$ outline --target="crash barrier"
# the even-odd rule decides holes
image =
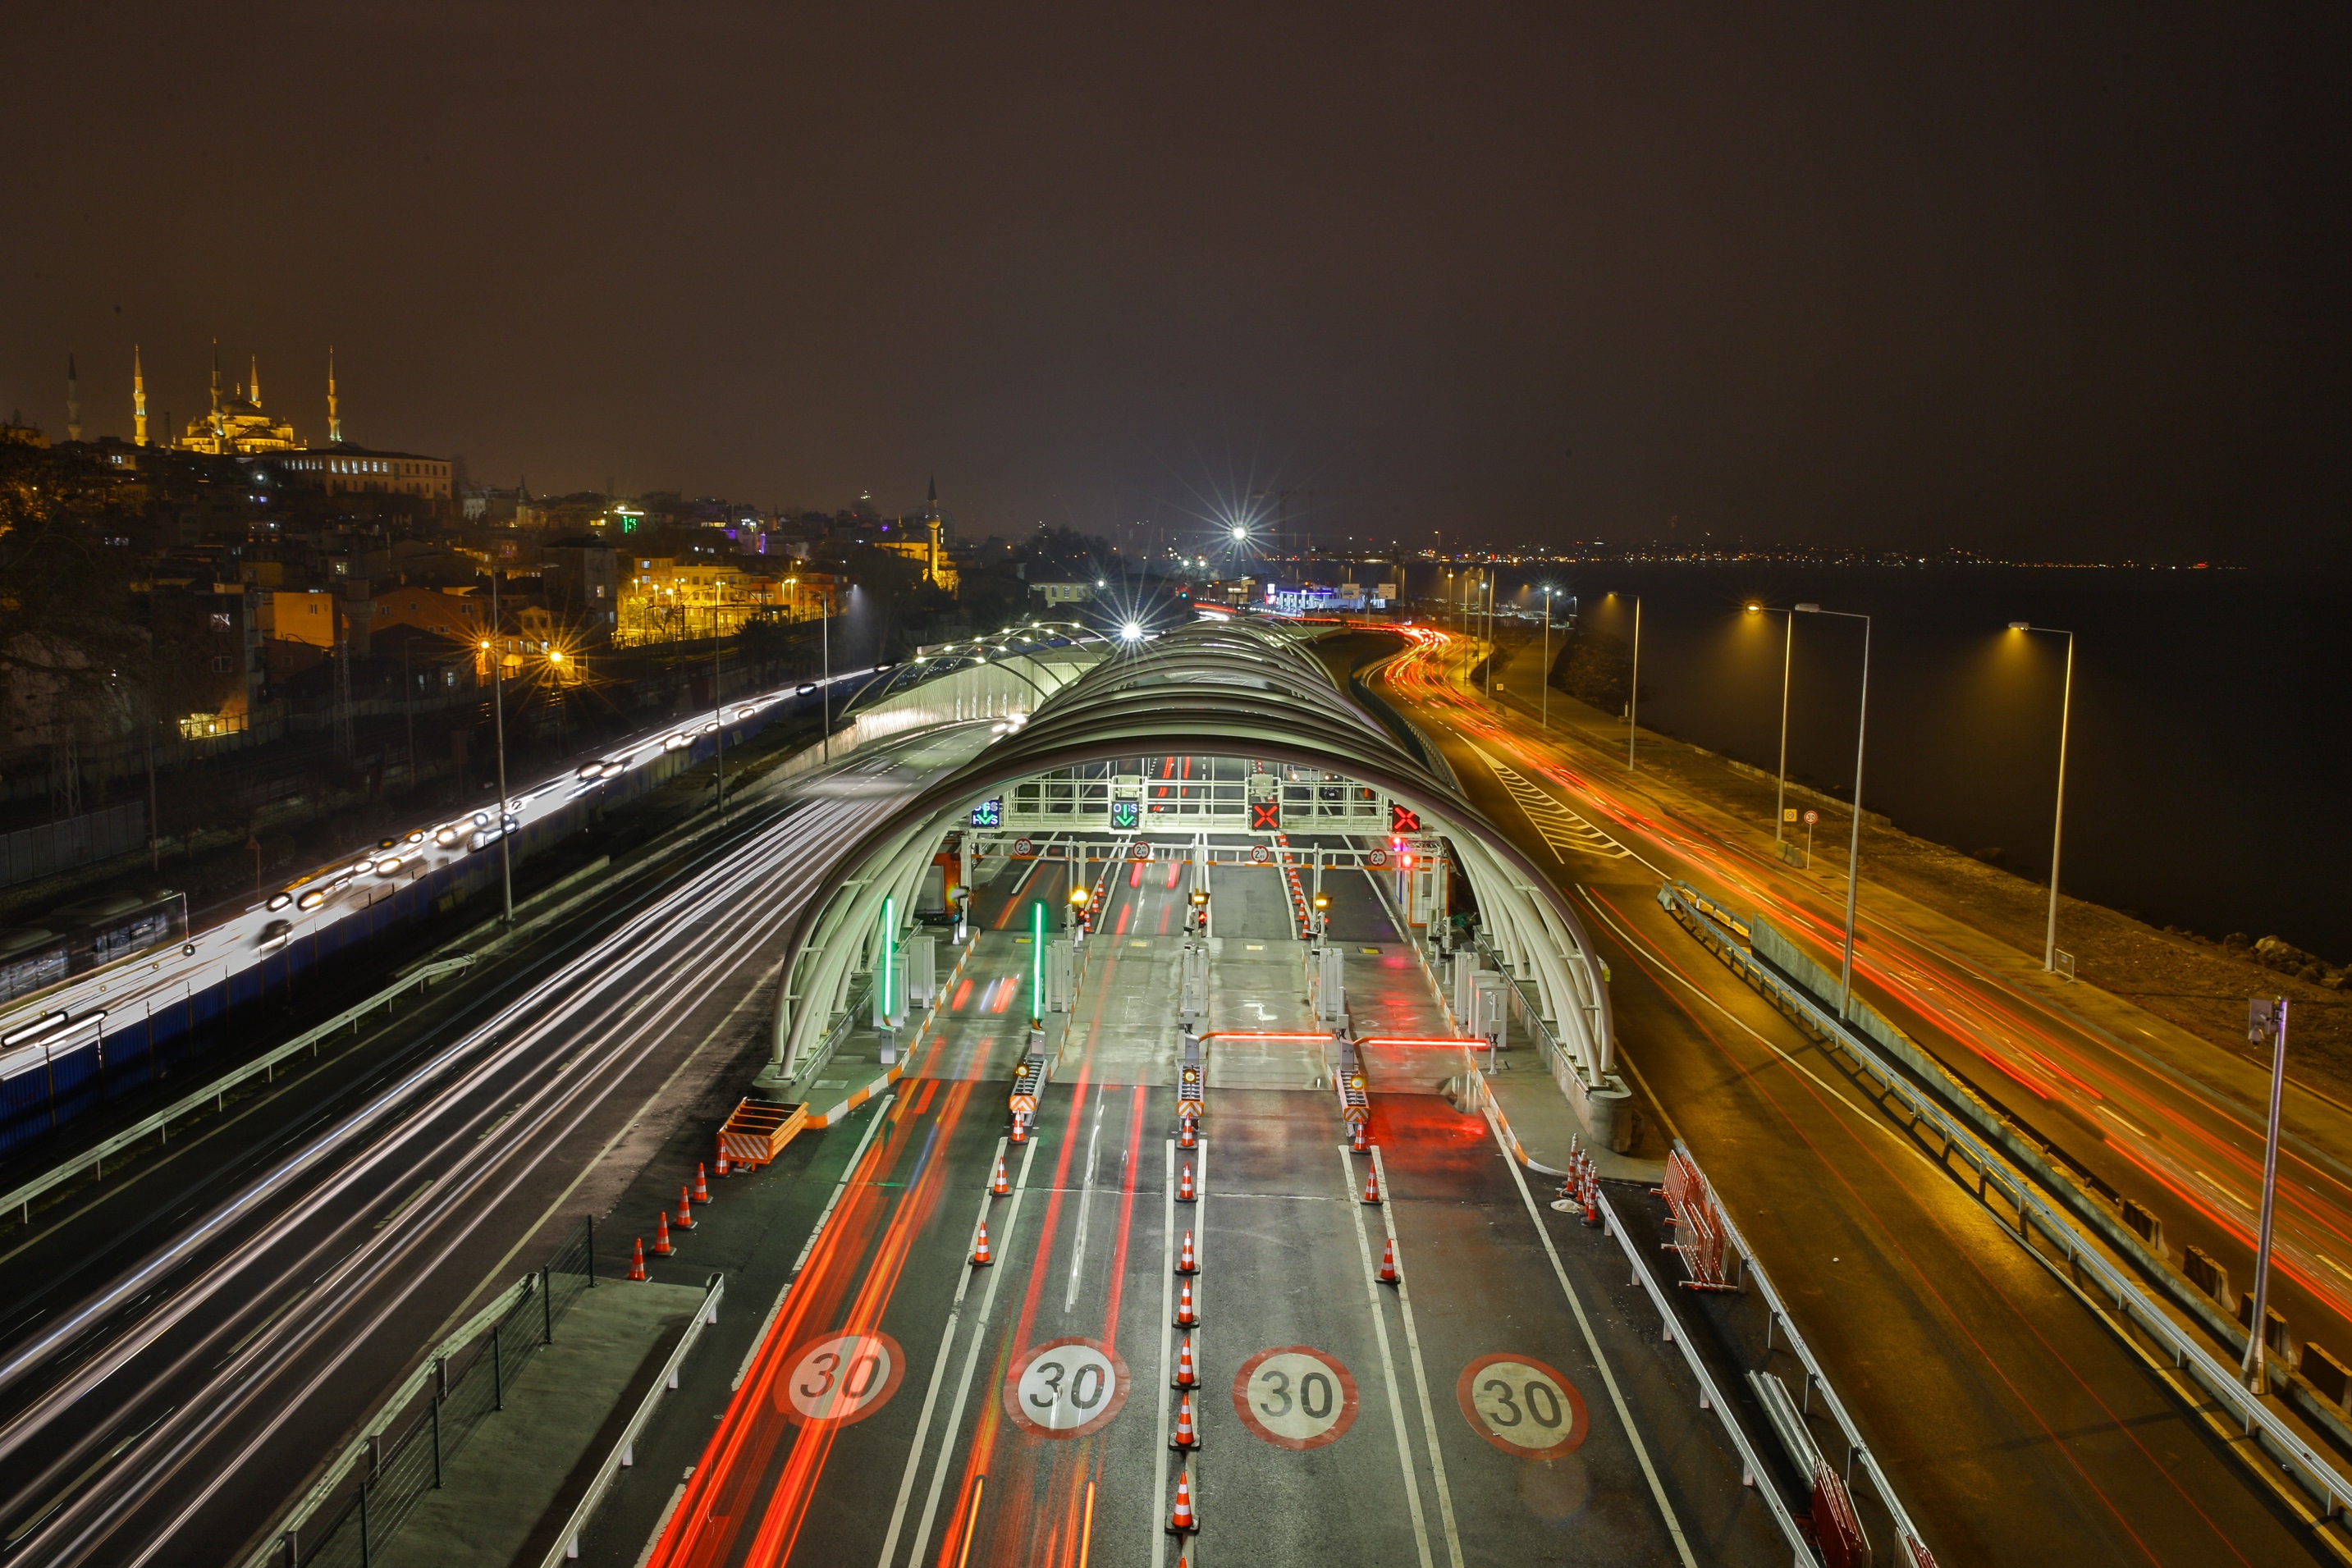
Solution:
[[[209,1101],[215,1111],[225,1110],[226,1093],[257,1077],[273,1082],[276,1067],[306,1051],[315,1057],[322,1041],[348,1028],[356,1033],[362,1021],[379,1008],[390,1011],[398,998],[412,989],[428,989],[431,980],[465,970],[477,960],[471,954],[420,966],[384,989],[110,1136],[0,1197],[0,1215],[14,1208],[28,1222],[32,1203],[45,1194],[87,1173],[102,1178],[106,1161],[154,1135],[160,1144],[167,1140],[170,1124],[202,1110]]]
[[[662,1375],[653,1382],[615,1443],[600,1464],[586,1490],[541,1563],[541,1568],[551,1568],[567,1560],[579,1558],[582,1537],[594,1513],[624,1469],[634,1467],[634,1447],[651,1420],[664,1394],[678,1389],[681,1366],[706,1328],[716,1324],[719,1301],[724,1291],[724,1276],[715,1272],[708,1277],[705,1299],[666,1363]]]
[[[1972,1112],[1973,1127],[1876,1050],[1858,1028],[1837,1017],[1691,904],[1682,883],[1669,883],[1660,889],[1659,903],[1722,961],[1810,1036],[1846,1058],[1845,1070],[1884,1106],[1893,1102],[1916,1141],[1951,1177],[1974,1192],[2003,1228],[2144,1354],[2161,1354],[2210,1401],[2205,1416],[2219,1430],[2253,1439],[2274,1466],[2253,1467],[2266,1480],[2283,1472],[2317,1501],[2322,1521],[2336,1521],[2352,1506],[2352,1483],[2238,1379],[2236,1366],[2223,1363],[2129,1272],[2078,1230],[2067,1216],[2018,1166],[2039,1163],[2044,1182],[2059,1181],[2046,1160],[2036,1160],[2019,1147],[2014,1131],[1997,1127],[1989,1108],[1915,1046],[1909,1049],[1915,1070],[1945,1084],[1954,1103]],[[2344,1421],[2300,1375],[2273,1361],[2271,1380],[2314,1423],[2343,1434]],[[2118,1221],[2107,1240],[2120,1250],[2138,1242]],[[1994,1152],[1994,1136],[2020,1158],[2015,1166]],[[2218,1312],[2207,1327],[2218,1333],[2228,1319]],[[2143,1262],[2153,1269],[2164,1266],[2142,1249]],[[2037,1232],[2058,1257],[2035,1241]]]
[[[772,1161],[808,1123],[807,1104],[769,1101],[745,1096],[725,1120],[718,1134],[718,1153],[725,1165],[742,1169],[754,1169]]]
[[[1676,1235],[1672,1246],[1682,1258],[1690,1278],[1681,1282],[1685,1289],[1717,1291],[1737,1291],[1739,1282],[1727,1275],[1726,1254],[1727,1226],[1719,1206],[1706,1179],[1686,1152],[1678,1147],[1669,1155],[1663,1186],[1654,1192],[1666,1201]]]
[[[1780,1473],[1763,1463],[1694,1343],[1684,1314],[1678,1311],[1635,1234],[1627,1228],[1605,1184],[1595,1183],[1593,1196],[1606,1234],[1615,1237],[1631,1268],[1633,1282],[1642,1287],[1660,1316],[1665,1337],[1679,1348],[1683,1360],[1700,1386],[1702,1408],[1713,1410],[1742,1458],[1746,1479],[1758,1488],[1801,1566],[1817,1561],[1773,1476]],[[1874,1454],[1863,1441],[1814,1357],[1789,1319],[1776,1292],[1718,1202],[1716,1207],[1724,1236],[1736,1249],[1743,1269],[1742,1292],[1752,1287],[1768,1310],[1766,1354],[1781,1344],[1803,1370],[1808,1406],[1816,1396],[1822,1401],[1846,1448],[1844,1475],[1836,1477],[1841,1497],[1851,1488],[1853,1469],[1859,1464],[1908,1554],[1907,1561],[1925,1568],[1933,1562]],[[1811,1493],[1820,1470],[1799,1454],[1817,1451],[1801,1413],[1796,1425],[1805,1435],[1806,1448],[1791,1452],[1789,1471]],[[1678,1142],[1675,1151],[1697,1176],[1696,1163]]]
[[[367,1568],[425,1492],[440,1488],[471,1439],[505,1405],[508,1392],[539,1350],[552,1343],[560,1322],[582,1293],[593,1286],[593,1220],[586,1218],[541,1269],[518,1280],[441,1344],[385,1403],[365,1434],[345,1450],[247,1561],[244,1568]]]
[[[245,950],[222,962],[193,962],[208,978],[182,988],[181,994],[112,1005],[96,1035],[54,1051],[19,1051],[0,1063],[0,1155],[46,1137],[58,1127],[214,1051],[265,1030],[296,999],[297,983],[331,962],[366,949],[380,936],[404,930],[498,888],[500,856],[488,847],[424,872],[364,888],[365,900],[337,918],[309,920],[281,945]],[[654,757],[519,827],[508,838],[517,864],[583,830],[602,810],[641,798],[715,755],[719,736],[697,734],[687,745]],[[801,712],[815,698],[790,695],[728,723],[730,745],[740,745],[775,721]],[[88,1005],[78,988],[59,992],[77,1011]]]
[[[1366,1079],[1353,1042],[1342,1040],[1339,1048],[1339,1059],[1336,1084],[1343,1122],[1352,1124],[1366,1124],[1369,1119],[1369,1102],[1366,1091]]]

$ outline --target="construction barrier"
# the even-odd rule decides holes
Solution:
[[[719,1152],[732,1166],[750,1169],[772,1162],[808,1123],[806,1104],[767,1101],[745,1097],[727,1119],[719,1133]]]
[[[1825,1568],[1869,1568],[1873,1554],[1846,1487],[1835,1469],[1822,1459],[1815,1464],[1811,1485],[1811,1519],[1815,1538]]]
[[[1046,1060],[1042,1051],[1031,1051],[1016,1066],[1009,1099],[1009,1110],[1015,1115],[1034,1117],[1046,1079]]]
[[[1685,1152],[1678,1148],[1669,1155],[1664,1186],[1653,1192],[1666,1201],[1677,1239],[1669,1244],[1682,1258],[1690,1277],[1680,1283],[1687,1290],[1735,1291],[1740,1287],[1727,1273],[1726,1228],[1706,1177]]]

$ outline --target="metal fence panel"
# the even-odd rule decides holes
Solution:
[[[0,835],[0,887],[35,880],[74,866],[107,859],[144,846],[147,837],[145,803],[133,800],[119,806]]]

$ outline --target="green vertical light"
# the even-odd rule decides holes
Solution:
[[[895,975],[894,950],[895,919],[895,896],[886,897],[882,912],[881,940],[881,967],[879,983],[883,1015],[886,1019],[895,1019],[896,1013],[894,988]]]
[[[1047,926],[1045,905],[1041,899],[1033,908],[1032,936],[1032,1015],[1034,1023],[1041,1027],[1045,1008],[1045,998],[1043,990],[1044,957]]]

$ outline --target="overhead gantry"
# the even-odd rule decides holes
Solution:
[[[1491,951],[1516,983],[1521,1007],[1539,1019],[1554,1074],[1593,1140],[1608,1147],[1629,1135],[1604,972],[1577,913],[1532,860],[1461,795],[1444,762],[1408,725],[1392,731],[1348,693],[1308,646],[1322,629],[1250,621],[1201,622],[1151,639],[1051,650],[1052,668],[1034,707],[1014,716],[977,712],[1002,730],[979,754],[883,816],[862,836],[827,851],[835,875],[833,894],[803,913],[793,928],[775,1015],[770,1084],[791,1086],[820,1065],[857,979],[910,932],[915,897],[948,832],[970,825],[974,806],[1004,799],[1024,781],[1135,756],[1238,757],[1317,771],[1372,791],[1418,815],[1423,833],[1438,835],[1472,891]],[[917,686],[891,699],[944,723],[971,707],[950,693]],[[886,903],[895,912],[893,931],[880,929]],[[1134,830],[1148,840],[1155,830],[1147,821]],[[1009,668],[985,679],[1011,681]]]

